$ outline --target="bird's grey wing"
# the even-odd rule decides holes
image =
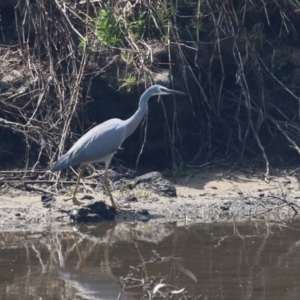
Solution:
[[[52,171],[56,171],[61,170],[70,166],[80,164],[84,164],[96,162],[103,162],[107,156],[114,153],[121,145],[125,137],[125,130],[124,121],[117,119],[111,119],[95,127],[89,131],[78,140],[67,153],[60,158],[55,164],[52,169]]]

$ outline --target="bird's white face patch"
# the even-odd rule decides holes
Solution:
[[[167,95],[172,93],[167,89],[163,88],[162,88],[160,88],[160,90],[159,94],[162,95]]]

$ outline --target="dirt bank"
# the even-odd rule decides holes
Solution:
[[[276,220],[289,220],[297,218],[297,214],[300,210],[300,196],[298,175],[296,167],[272,170],[269,181],[264,180],[263,172],[251,169],[230,171],[226,169],[208,169],[199,171],[193,170],[186,171],[176,178],[176,187],[177,197],[161,196],[151,190],[145,189],[140,189],[128,191],[114,189],[113,194],[124,210],[116,212],[115,220],[161,222],[207,222],[229,220],[242,220],[254,218],[264,218]],[[13,185],[10,180],[3,183],[3,178],[0,193],[0,229],[33,229],[38,227],[47,228],[58,225],[59,227],[72,223],[70,216],[76,216],[81,208],[63,200],[67,196],[55,194],[48,204],[41,201],[41,197],[45,193],[34,190],[30,192],[24,189],[23,184]],[[84,207],[90,203],[104,201],[110,205],[109,198],[100,191],[95,193],[88,179],[78,195]],[[82,199],[84,195],[89,195],[88,199]]]

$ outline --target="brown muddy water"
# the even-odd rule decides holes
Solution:
[[[173,224],[111,224],[85,225],[62,232],[52,228],[49,232],[0,232],[0,299],[140,299],[145,295],[144,299],[153,298],[153,291],[160,281],[166,285],[157,290],[155,296],[169,298],[172,290],[179,293],[173,295],[173,299],[290,299],[300,299],[300,224],[281,225],[272,223],[259,222],[253,223],[196,224],[189,226],[177,226]]]

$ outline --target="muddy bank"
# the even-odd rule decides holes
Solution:
[[[52,185],[31,181],[30,184],[24,180],[12,180],[12,175],[3,176],[1,180],[0,203],[0,229],[14,228],[19,229],[24,229],[40,227],[47,228],[58,225],[59,227],[77,222],[96,222],[108,220],[112,221],[175,222],[193,223],[198,222],[213,222],[229,220],[268,219],[281,221],[297,219],[300,211],[300,195],[297,168],[273,170],[270,179],[266,181],[259,170],[253,171],[245,170],[229,171],[225,169],[210,169],[199,171],[191,170],[187,171],[176,178],[176,183],[171,183],[172,179],[167,179],[157,172],[153,172],[136,178],[135,174],[119,175],[115,173],[110,173],[110,178],[113,189],[113,195],[123,210],[116,211],[108,206],[110,202],[108,197],[104,192],[101,178],[85,179],[79,190],[78,198],[83,204],[79,207],[64,201],[67,192],[72,190],[74,184],[60,184]]]

